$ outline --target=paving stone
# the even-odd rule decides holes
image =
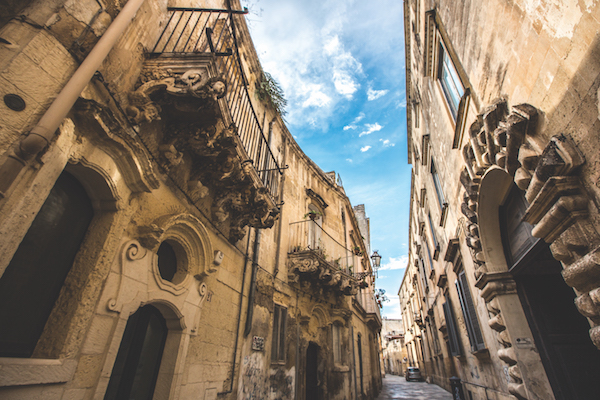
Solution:
[[[377,400],[452,400],[452,396],[450,393],[436,385],[423,382],[407,382],[404,377],[392,375],[387,375],[383,380],[383,387],[381,392],[377,398]]]

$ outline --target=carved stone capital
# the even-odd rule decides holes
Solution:
[[[509,294],[517,294],[516,284],[511,274],[507,272],[503,272],[501,273],[485,273],[479,278],[475,284],[475,286],[481,290],[480,294],[487,303],[497,296]]]

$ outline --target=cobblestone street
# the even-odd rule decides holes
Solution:
[[[376,400],[452,400],[452,395],[448,392],[436,385],[423,382],[406,382],[404,377],[392,375],[387,375],[383,380],[383,388]]]

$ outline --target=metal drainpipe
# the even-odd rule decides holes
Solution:
[[[42,117],[36,126],[23,138],[16,144],[0,168],[0,199],[4,198],[6,194],[26,164],[48,146],[60,124],[69,112],[83,90],[89,82],[123,32],[128,27],[144,0],[129,0],[80,66],[63,88],[50,107]]]
[[[258,266],[258,259],[260,243],[260,238],[261,230],[256,228],[255,229],[255,240],[253,248],[252,273],[251,277],[249,298],[247,306],[247,315],[245,324],[244,337],[247,337],[251,330],[252,324],[254,303],[256,287],[256,277]]]
[[[240,330],[241,314],[243,306],[243,297],[246,275],[249,257],[249,247],[251,234],[249,232],[246,248],[244,267],[243,271],[241,288],[240,292],[237,322],[236,329],[236,335],[235,339],[232,363],[231,382],[230,387],[227,391],[223,391],[216,394],[219,396],[232,393],[234,384],[235,376],[236,365],[237,351],[239,339]]]

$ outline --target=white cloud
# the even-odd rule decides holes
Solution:
[[[362,120],[363,118],[364,120],[365,114],[362,112],[360,112],[358,116],[352,121],[352,123],[348,125],[343,128],[344,131],[352,129],[352,130],[357,129],[358,126],[356,124]]]
[[[368,145],[363,147],[359,150],[362,152],[365,152],[369,150],[371,147],[372,146],[368,146]]]
[[[379,141],[381,141],[384,147],[391,147],[395,146],[395,143],[391,143],[390,140],[386,139],[379,139]]]
[[[363,135],[368,135],[374,132],[380,131],[383,127],[378,123],[374,123],[376,124],[365,124],[365,126],[367,129],[360,133],[359,136],[360,137],[365,136]]]
[[[326,39],[323,47],[325,55],[329,57],[332,64],[333,75],[332,80],[336,91],[347,99],[351,99],[353,95],[361,85],[355,80],[354,75],[358,73],[362,73],[362,65],[354,58],[350,52],[344,50],[343,46],[339,39],[338,35],[334,35]]]
[[[408,257],[407,255],[403,255],[399,257],[390,257],[388,258],[388,262],[383,264],[379,269],[379,271],[386,270],[397,270],[406,268],[408,263]]]
[[[331,101],[330,97],[321,91],[319,85],[313,85],[316,86],[315,91],[311,91],[308,97],[302,104],[302,108],[312,107],[316,107],[321,108],[329,105]]]
[[[371,88],[369,88],[367,92],[367,97],[369,101],[372,101],[377,99],[387,94],[388,92],[388,90],[375,90]]]
[[[349,158],[345,160],[348,161],[346,162],[353,163],[353,160]]]

